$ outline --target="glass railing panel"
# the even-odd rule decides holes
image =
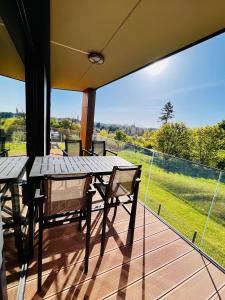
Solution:
[[[210,206],[214,193],[219,175],[219,170],[214,170],[192,162],[167,155],[159,153],[155,153],[151,173],[150,187],[146,199],[146,204],[157,213],[160,205],[160,216],[162,217],[171,225],[182,234],[190,240],[192,240],[195,232],[197,233],[195,243],[199,245]]]
[[[218,181],[218,186],[215,190],[215,193],[211,203],[211,206],[209,212],[208,217],[203,233],[201,243],[200,242],[201,249],[214,259],[221,265],[225,268],[225,173],[221,172],[220,177]]]
[[[103,138],[99,137],[101,138],[98,138],[98,140],[105,140],[106,142],[106,148],[117,153],[119,153],[122,149],[123,145],[121,144],[124,144],[120,141],[119,141],[112,139],[106,139],[102,137]]]
[[[52,126],[50,134],[51,142],[51,153],[54,154],[62,154],[62,152],[60,150],[64,150],[65,148],[65,139],[75,140],[79,140],[80,138],[80,130],[76,130],[59,128],[53,128]],[[58,148],[59,152],[57,152],[56,148],[57,150]]]
[[[9,156],[15,156],[26,155],[26,135],[25,126],[22,130],[22,128],[18,130],[14,129],[16,130],[12,133],[11,139],[10,137],[7,137],[6,144],[6,149],[9,149]]]
[[[180,233],[198,246],[221,265],[225,268],[225,173],[187,160],[156,152],[133,145],[119,141],[107,140],[107,147],[117,152],[119,156],[135,164],[142,164],[142,180],[139,191],[139,200],[143,201],[151,210],[158,214]]]
[[[152,156],[153,158],[153,152],[150,150],[136,146],[130,144],[124,143],[122,147],[121,146],[121,151],[117,154],[121,157],[129,161],[134,164],[138,165],[142,165],[142,169],[141,182],[139,189],[139,197],[138,195],[139,200],[143,202],[145,201],[145,197],[146,191],[148,187],[149,181],[149,174],[151,166]]]

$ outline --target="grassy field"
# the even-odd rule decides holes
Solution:
[[[151,172],[150,183],[146,194],[146,190],[148,183],[148,178],[150,167],[150,163],[151,157],[141,153],[130,151],[121,151],[118,155],[136,164],[142,164],[142,182],[140,188],[139,197],[141,201],[144,201],[146,196],[146,204],[157,213],[159,205],[161,203],[161,211],[160,215],[173,226],[184,235],[191,240],[195,231],[197,231],[196,245],[200,245],[201,238],[209,209],[217,183],[218,173],[211,175],[207,178],[198,177],[183,175],[180,169],[179,173],[168,171],[157,165],[157,161],[152,165]],[[207,228],[201,247],[205,252],[216,260],[225,267],[225,184],[220,182],[215,203],[212,209],[212,213]],[[224,177],[222,181],[224,182]]]
[[[6,143],[6,148],[9,149],[9,155],[11,156],[26,155],[26,143]]]

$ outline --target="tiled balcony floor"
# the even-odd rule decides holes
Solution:
[[[109,213],[108,232],[108,239],[105,253],[103,259],[99,257],[102,215],[99,211],[92,214],[92,232],[91,251],[88,276],[83,273],[83,264],[85,235],[81,232],[77,232],[77,224],[70,224],[46,230],[44,236],[43,291],[41,295],[36,294],[37,283],[36,276],[36,258],[30,262],[25,291],[25,299],[63,299],[67,300],[76,299],[176,299],[225,299],[225,274],[223,273],[174,232],[147,210],[146,211],[140,203],[138,207],[134,242],[133,247],[126,245],[127,238],[128,216],[121,206],[118,210],[117,215],[112,224],[113,211]],[[8,288],[9,299],[15,299],[16,291],[16,286],[12,285]]]

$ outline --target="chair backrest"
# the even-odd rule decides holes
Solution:
[[[61,174],[59,175],[46,175],[42,183],[42,192],[45,196],[44,209],[44,215],[46,216],[84,209],[87,208],[88,202],[88,190],[92,181],[92,176],[88,174]]]
[[[101,156],[105,156],[105,150],[106,148],[105,141],[92,141],[92,153],[94,153]]]
[[[119,167],[115,166],[112,173],[110,178],[108,187],[107,194],[109,198],[113,197],[117,197],[121,196],[130,195],[134,194],[134,192],[136,184],[136,179],[141,177],[141,165],[137,165],[139,166],[123,167]]]
[[[0,151],[6,150],[5,149],[5,144],[6,138],[4,137],[0,137]]]
[[[65,150],[68,154],[70,156],[82,156],[82,149],[81,140],[70,140],[66,139],[65,142]]]

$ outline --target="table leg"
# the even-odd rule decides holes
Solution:
[[[12,199],[12,210],[14,225],[15,240],[15,244],[17,248],[18,252],[18,258],[21,263],[24,257],[23,252],[23,240],[21,226],[22,226],[21,219],[20,203],[19,192],[19,188],[18,183],[11,183],[10,186],[11,195]]]
[[[32,204],[29,204],[29,257],[32,258],[34,253],[34,208]]]
[[[34,208],[34,182],[30,181],[28,181],[28,196],[27,194],[28,201],[29,219],[29,242],[28,240],[29,246],[29,258],[32,258],[34,254],[34,231],[35,227]]]

